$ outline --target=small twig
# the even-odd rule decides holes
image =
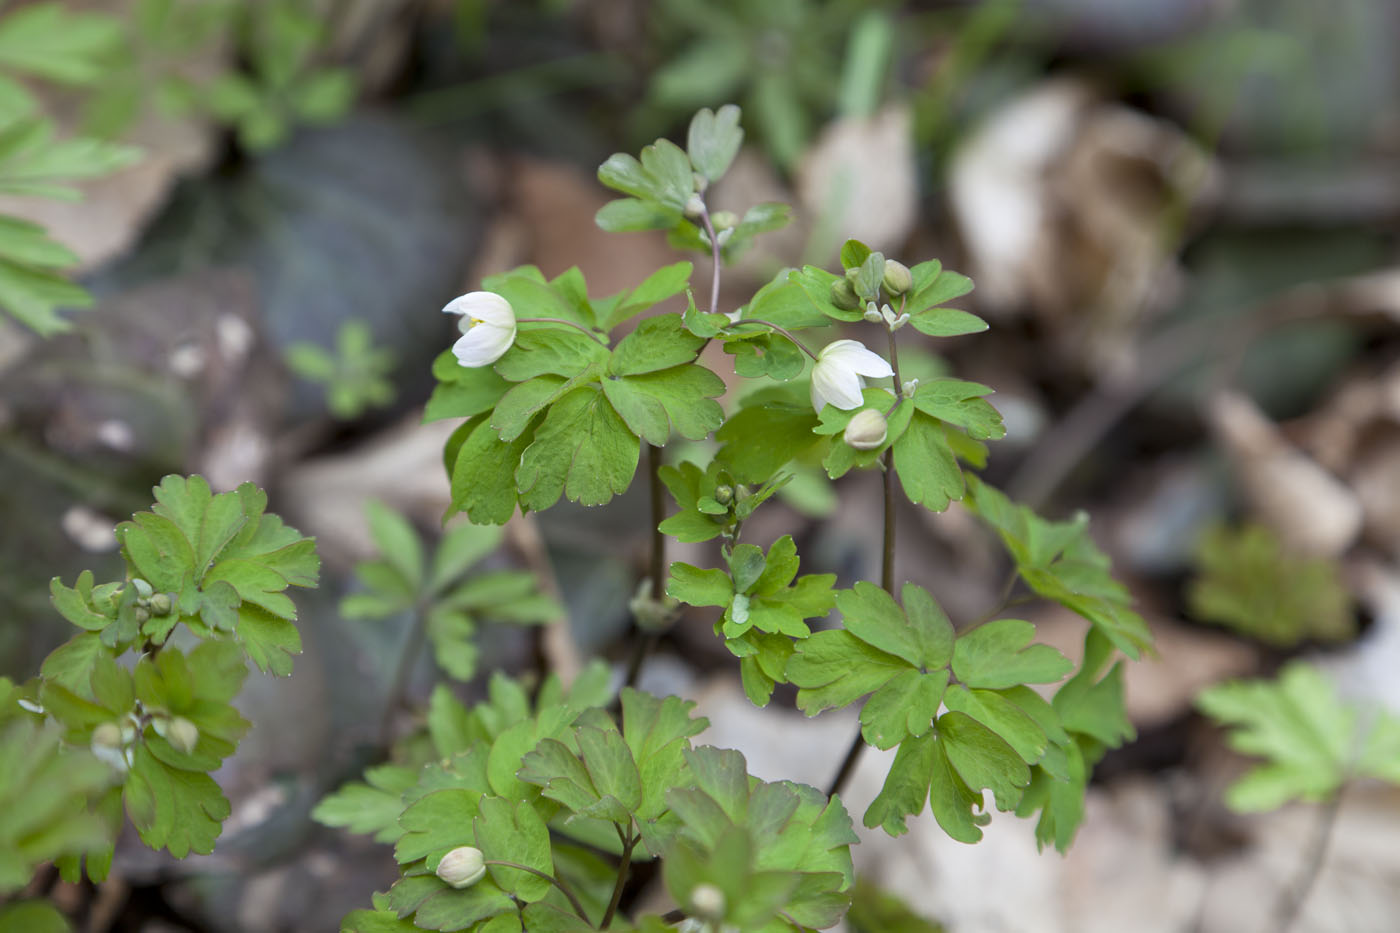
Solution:
[[[748,324],[755,324],[769,327],[789,340],[811,359],[816,361],[819,357],[803,344],[797,337],[781,326],[768,320],[753,318],[745,318],[734,322],[729,326],[738,326]]]
[[[628,876],[632,852],[640,837],[634,837],[630,835],[630,829],[624,833],[619,826],[619,836],[623,841],[623,849],[618,871],[618,876],[608,905],[599,928],[605,931],[609,928],[618,908]]]
[[[663,597],[666,571],[665,550],[665,537],[658,527],[665,518],[665,502],[659,472],[662,462],[661,449],[653,445],[647,445],[651,517],[651,550],[649,570],[652,600],[659,600]],[[655,650],[661,634],[653,630],[645,630],[643,637],[635,639],[624,680],[624,687],[636,687],[644,661]],[[634,625],[634,630],[641,627]]]
[[[1337,820],[1343,794],[1343,788],[1339,788],[1319,809],[1313,835],[1308,847],[1305,862],[1291,884],[1282,891],[1275,908],[1272,922],[1266,929],[1273,933],[1288,933],[1301,914],[1302,906],[1318,878]]]
[[[497,865],[527,872],[550,882],[564,895],[580,918],[591,925],[591,921],[577,897],[567,885],[560,878],[527,865],[505,860],[492,859],[483,861],[485,865]]]
[[[853,773],[865,744],[859,726],[852,742],[841,765],[826,792],[828,798],[835,796],[842,791]]]
[[[576,329],[601,345],[607,347],[607,342],[603,337],[584,326],[566,319],[550,317],[533,317],[531,318],[517,318],[515,323],[543,323],[564,325]]]

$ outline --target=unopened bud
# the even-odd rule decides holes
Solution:
[[[713,497],[716,502],[722,505],[727,505],[734,500],[734,488],[726,484],[721,484],[716,487]]]
[[[908,267],[898,261],[887,259],[885,263],[882,285],[889,294],[896,297],[904,294],[912,288],[913,283],[912,274]]]
[[[689,217],[700,217],[705,211],[705,205],[703,199],[698,195],[691,195],[685,205],[685,214]]]
[[[853,448],[860,450],[871,450],[879,447],[887,440],[888,426],[885,416],[875,409],[864,409],[856,414],[847,425],[843,435],[844,441]]]
[[[730,229],[736,227],[739,223],[739,218],[733,211],[721,210],[711,214],[711,224],[718,230]]]
[[[166,727],[166,738],[169,743],[178,750],[188,754],[192,753],[199,739],[199,730],[194,723],[183,717],[173,717]]]
[[[845,277],[834,281],[830,290],[830,299],[833,305],[843,310],[856,310],[860,305],[860,300],[850,282]]]
[[[919,381],[916,377],[902,383],[902,392],[905,397],[912,397],[915,393],[919,385]]]
[[[139,624],[143,624],[150,619],[151,613],[146,607],[138,605],[135,609],[133,614],[136,622]]]
[[[724,894],[717,886],[707,883],[702,883],[692,889],[690,899],[692,908],[698,917],[708,920],[718,920],[723,917],[726,906],[726,900]]]
[[[122,731],[119,725],[113,722],[104,722],[97,726],[92,733],[91,741],[92,745],[107,748],[116,748],[123,744],[122,739]]]
[[[477,848],[469,846],[462,846],[453,849],[443,856],[436,870],[436,876],[455,889],[462,889],[472,886],[484,877],[486,870],[483,852]]]
[[[149,609],[151,613],[157,616],[165,616],[169,614],[172,608],[172,601],[168,593],[156,593],[149,600]]]
[[[736,594],[733,598],[730,609],[730,614],[733,621],[737,624],[745,624],[749,620],[750,603],[750,599],[747,595],[741,594]]]

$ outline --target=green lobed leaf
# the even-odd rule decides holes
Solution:
[[[1052,683],[1061,679],[1073,668],[1073,664],[1054,648],[1041,644],[1031,644],[1037,631],[1032,623],[1020,620],[1003,619],[982,624],[960,634],[954,646],[952,670],[961,682],[971,687],[994,688],[1011,687],[1028,683]]]
[[[702,107],[694,116],[689,126],[687,142],[687,152],[694,168],[710,182],[714,182],[724,175],[739,150],[744,134],[739,124],[740,110],[736,105],[728,104],[719,108],[718,113]]]
[[[638,441],[599,390],[585,386],[570,392],[553,405],[521,456],[516,478],[522,506],[537,511],[548,508],[562,495],[583,505],[601,505],[627,489],[635,472],[639,455]]]

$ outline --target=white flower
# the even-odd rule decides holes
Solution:
[[[454,299],[443,308],[444,313],[461,315],[459,326],[463,336],[454,343],[452,350],[462,367],[483,367],[495,362],[510,348],[516,336],[517,329],[514,310],[504,297],[491,292],[479,291],[465,294]]]
[[[862,377],[880,378],[893,376],[893,371],[887,361],[856,340],[845,339],[832,342],[820,351],[811,375],[811,398],[814,409],[819,413],[828,403],[844,410],[858,408],[863,402],[862,390],[864,383]]]
[[[461,846],[451,850],[442,857],[435,873],[440,879],[455,889],[463,889],[473,885],[485,876],[486,870],[483,853],[480,849],[469,846]]]

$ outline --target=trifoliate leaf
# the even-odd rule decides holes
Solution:
[[[744,133],[739,124],[740,110],[736,105],[728,104],[719,108],[718,113],[702,107],[694,116],[689,127],[687,141],[687,152],[693,167],[711,183],[723,176],[737,153],[742,142]]]
[[[971,687],[994,688],[1011,687],[1028,683],[1052,683],[1061,679],[1073,668],[1073,664],[1058,651],[1047,645],[1031,643],[1036,633],[1035,626],[1027,621],[1004,619],[983,624],[960,634],[955,644],[951,669],[961,682]]]
[[[1094,545],[1088,534],[1086,516],[1067,522],[1052,522],[1041,518],[1025,506],[1015,505],[1004,495],[974,476],[969,479],[969,506],[997,531],[1023,578],[1035,592],[1083,616],[1106,635],[1117,648],[1134,660],[1151,643],[1151,636],[1143,619],[1130,609],[1131,597],[1125,588],[1111,577],[1109,558]]]
[[[423,419],[424,423],[451,418],[470,418],[492,409],[511,384],[489,367],[463,367],[450,349],[442,352],[433,363],[433,375],[438,381],[424,410]]]
[[[864,825],[868,828],[882,827],[891,837],[907,833],[906,817],[920,815],[929,797],[930,779],[938,754],[935,735],[930,732],[921,736],[907,739],[900,743],[893,762],[880,792],[868,808],[863,818]]]
[[[488,860],[505,860],[528,866],[548,876],[554,873],[549,831],[544,821],[528,801],[515,802],[488,795],[480,800],[474,823],[476,846]],[[488,873],[503,890],[526,902],[541,900],[551,891],[550,882],[538,875],[500,865],[488,865]]]
[[[553,505],[561,495],[584,505],[601,505],[627,489],[635,472],[639,456],[639,442],[600,391],[589,386],[572,391],[553,405],[521,456],[516,478],[522,506],[537,511]]]
[[[940,421],[919,410],[913,414],[908,427],[893,446],[893,463],[902,487],[910,501],[936,512],[946,510],[951,500],[962,499],[964,492],[963,476]]]
[[[342,785],[337,791],[322,798],[311,813],[312,818],[323,825],[345,828],[353,833],[371,835],[376,842],[389,843],[397,841],[404,831],[399,824],[399,818],[404,810],[403,795],[417,784],[418,775],[411,769],[400,765],[386,764],[366,769],[363,782],[353,781]]]
[[[143,744],[134,747],[134,756],[123,793],[126,810],[144,843],[152,848],[167,848],[175,858],[184,858],[192,851],[202,855],[210,853],[221,830],[221,825],[231,812],[228,802],[213,779],[203,772],[177,769],[159,760]]]
[[[474,929],[476,924],[515,909],[515,902],[490,878],[484,878],[468,888],[453,889],[433,874],[402,877],[389,891],[389,905],[400,918],[413,917],[414,925],[420,929],[448,931]]]
[[[648,309],[684,291],[688,285],[693,268],[692,263],[685,261],[662,267],[633,289],[599,303],[600,326],[608,331]],[[605,304],[611,304],[610,309],[604,313],[600,307]]]
[[[1285,667],[1277,679],[1224,683],[1205,690],[1196,701],[1205,713],[1230,729],[1228,744],[1237,751],[1265,760],[1225,791],[1228,806],[1243,813],[1272,810],[1293,799],[1318,802],[1335,794],[1345,782],[1363,773],[1394,782],[1400,774],[1376,751],[1393,745],[1400,723],[1388,712],[1372,713],[1363,733],[1358,709],[1341,701],[1334,686],[1314,667],[1296,662]]]
[[[802,455],[821,440],[813,431],[819,421],[810,406],[775,402],[747,404],[728,418],[714,436],[724,445],[715,458],[731,471],[739,482],[765,482],[791,460]]]
[[[965,429],[970,437],[977,439],[996,439],[1006,435],[1000,414],[981,397],[991,393],[991,388],[980,384],[953,379],[937,379],[920,383],[913,396],[913,404],[919,411],[948,423]]]
[[[478,420],[467,422],[467,432],[451,468],[452,502],[448,513],[465,512],[472,522],[485,525],[504,525],[515,512],[517,501],[515,474],[524,451],[534,440],[534,428],[528,429],[513,441],[503,442],[486,418],[482,416]]]
[[[724,382],[708,369],[698,365],[682,365],[654,372],[604,379],[601,385],[609,401],[633,433],[655,446],[664,446],[670,438],[672,426],[681,436],[694,440],[703,439],[724,423],[723,410],[713,399],[724,393]]]

